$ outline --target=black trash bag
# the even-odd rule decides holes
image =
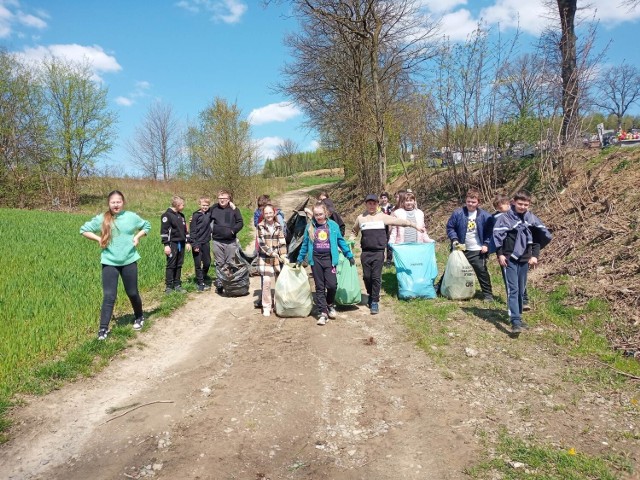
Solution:
[[[236,297],[248,295],[250,288],[250,263],[244,258],[242,249],[238,248],[234,258],[234,263],[226,264],[221,270],[221,280],[225,295],[231,297]]]
[[[307,227],[309,219],[304,211],[310,199],[308,198],[298,206],[287,222],[287,233],[286,237],[287,249],[287,257],[290,262],[296,262],[304,237],[305,230]]]
[[[258,263],[258,252],[254,251],[253,253],[249,253],[245,251],[239,247],[238,252],[244,261],[248,263],[249,267],[249,272],[250,276],[259,276]]]

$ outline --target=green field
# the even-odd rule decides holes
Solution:
[[[0,276],[0,311],[2,315],[0,322],[0,401],[10,399],[14,393],[26,390],[35,371],[43,365],[64,358],[88,342],[93,343],[97,330],[102,296],[100,260],[100,250],[97,244],[79,235],[79,228],[91,215],[69,213],[0,209],[0,237],[6,240],[0,245],[0,255],[4,260],[5,275]],[[139,263],[139,284],[146,316],[151,317],[166,299],[163,294],[165,259],[159,237],[160,214],[151,216],[145,215],[152,225],[150,235],[141,239],[139,250],[142,257]],[[128,330],[133,319],[128,299],[120,284],[113,325],[120,324]],[[193,275],[193,261],[191,255],[186,254],[182,278],[188,281]],[[249,226],[242,230],[241,240],[245,246],[251,237]],[[252,211],[241,208],[246,225],[250,224]]]

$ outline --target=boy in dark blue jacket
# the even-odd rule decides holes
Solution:
[[[185,218],[182,212],[185,206],[185,202],[183,198],[179,196],[173,196],[171,206],[161,217],[161,240],[164,246],[164,252],[167,258],[165,274],[165,282],[166,284],[165,293],[169,294],[175,291],[181,293],[186,293],[182,286],[181,279],[181,274],[184,258],[185,250],[189,251],[191,249],[189,235]]]
[[[487,265],[488,252],[492,233],[493,221],[492,215],[480,208],[480,192],[475,189],[468,189],[466,196],[465,206],[455,210],[449,219],[446,227],[447,235],[452,243],[452,249],[461,244],[465,245],[464,253],[473,269],[480,284],[484,300],[488,302],[493,301],[492,287]]]
[[[200,292],[211,289],[205,282],[208,278],[208,273],[211,263],[211,251],[210,247],[211,233],[210,198],[203,195],[199,200],[200,209],[192,214],[189,230],[197,284],[197,291]]]
[[[512,327],[512,333],[519,334],[526,325],[522,322],[523,300],[529,267],[536,268],[540,252],[551,240],[551,234],[538,217],[529,211],[531,200],[530,194],[525,191],[519,191],[514,196],[511,209],[497,218],[493,233],[493,240],[496,246],[496,252],[506,280],[506,287],[508,311]]]

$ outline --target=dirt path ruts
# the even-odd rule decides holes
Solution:
[[[252,306],[252,297],[226,298],[212,292],[191,295],[189,303],[167,318],[158,320],[150,331],[137,335],[142,347],[132,347],[95,378],[80,380],[44,397],[30,399],[29,404],[15,412],[11,441],[0,448],[0,479],[164,478],[235,479],[285,478],[334,479],[464,479],[463,470],[475,457],[472,425],[467,425],[467,407],[452,396],[449,384],[421,351],[414,347],[387,307],[376,317],[363,307],[340,311],[339,318],[319,328],[312,318],[296,319],[264,318]],[[289,192],[277,202],[287,214],[304,198],[304,191]],[[107,409],[159,401],[114,419],[125,410],[107,414]],[[252,290],[259,289],[259,277],[251,278]]]

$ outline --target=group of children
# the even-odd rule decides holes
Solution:
[[[453,212],[446,225],[447,236],[451,243],[451,249],[457,248],[463,251],[478,280],[484,301],[493,302],[493,292],[487,264],[490,255],[494,253],[501,268],[506,289],[508,312],[513,333],[518,334],[528,326],[522,320],[522,313],[529,309],[526,285],[528,270],[537,266],[540,250],[551,241],[551,234],[539,218],[529,211],[532,196],[524,190],[519,191],[510,199],[504,195],[496,196],[493,203],[496,211],[493,215],[480,207],[480,191],[470,188],[466,193],[465,204]],[[362,233],[361,243],[363,276],[372,315],[379,312],[379,296],[383,263],[390,264],[392,256],[389,246],[398,243],[423,242],[433,242],[425,230],[424,212],[417,208],[415,195],[411,191],[401,190],[396,195],[396,206],[390,205],[388,193],[384,192],[378,197],[370,194],[365,198],[366,212],[359,216],[353,229],[354,234]],[[407,228],[396,221],[410,222],[412,228]],[[387,259],[384,263],[385,248]]]
[[[188,227],[184,214],[185,200],[179,196],[173,196],[171,205],[161,217],[161,230],[160,234],[167,260],[165,275],[165,293],[169,294],[175,292],[186,293],[180,280],[185,251],[192,251],[198,292],[210,289],[209,284],[211,280],[208,275],[211,264],[211,244],[212,242],[216,273],[215,286],[218,294],[222,294],[223,290],[221,270],[226,266],[233,263],[237,248],[237,235],[244,226],[241,214],[232,202],[232,194],[224,189],[218,192],[217,202],[212,207],[210,198],[206,196],[199,197],[199,209],[192,214]]]
[[[510,199],[501,194],[493,201],[497,212],[492,215],[480,207],[480,192],[471,188],[466,194],[465,205],[455,210],[447,222],[446,230],[452,248],[460,248],[475,271],[485,301],[493,301],[492,287],[487,267],[488,255],[495,253],[502,272],[506,288],[508,310],[513,333],[519,333],[528,326],[522,321],[522,312],[528,309],[526,286],[528,269],[537,265],[540,252],[551,240],[551,234],[538,217],[529,211],[531,196],[527,191],[519,191]],[[182,197],[174,196],[171,205],[161,217],[161,238],[167,259],[165,277],[165,293],[185,292],[181,282],[181,271],[186,251],[191,251],[194,259],[197,288],[199,292],[210,289],[208,273],[211,263],[211,241],[215,260],[217,293],[222,294],[221,270],[233,262],[238,248],[237,234],[244,226],[241,214],[232,202],[232,193],[223,189],[218,192],[217,203],[211,206],[211,198],[204,196],[199,199],[199,208],[191,217],[188,228],[183,212],[186,203]],[[85,223],[79,230],[82,235],[100,244],[101,252],[103,298],[98,339],[105,340],[116,297],[118,278],[121,277],[134,311],[134,329],[141,329],[144,323],[142,304],[137,285],[137,262],[140,257],[136,248],[141,237],[150,232],[150,224],[134,213],[124,210],[124,195],[116,190],[107,195],[108,210]],[[417,207],[415,195],[410,190],[396,193],[396,207],[391,206],[388,193],[367,195],[364,200],[366,211],[358,216],[352,229],[353,236],[361,235],[361,261],[370,314],[378,314],[383,265],[391,260],[390,244],[433,241],[426,232],[424,213]],[[344,237],[345,224],[324,191],[309,213],[310,217],[296,261],[297,265],[307,264],[311,267],[316,293],[315,298],[319,314],[317,324],[325,325],[329,319],[336,317],[335,300],[337,281],[336,268],[340,250],[354,267],[354,255]],[[256,306],[262,308],[264,316],[270,316],[274,306],[271,290],[275,279],[288,259],[284,217],[265,194],[258,198],[258,207],[254,213],[256,232],[257,267],[261,278],[261,294]]]

